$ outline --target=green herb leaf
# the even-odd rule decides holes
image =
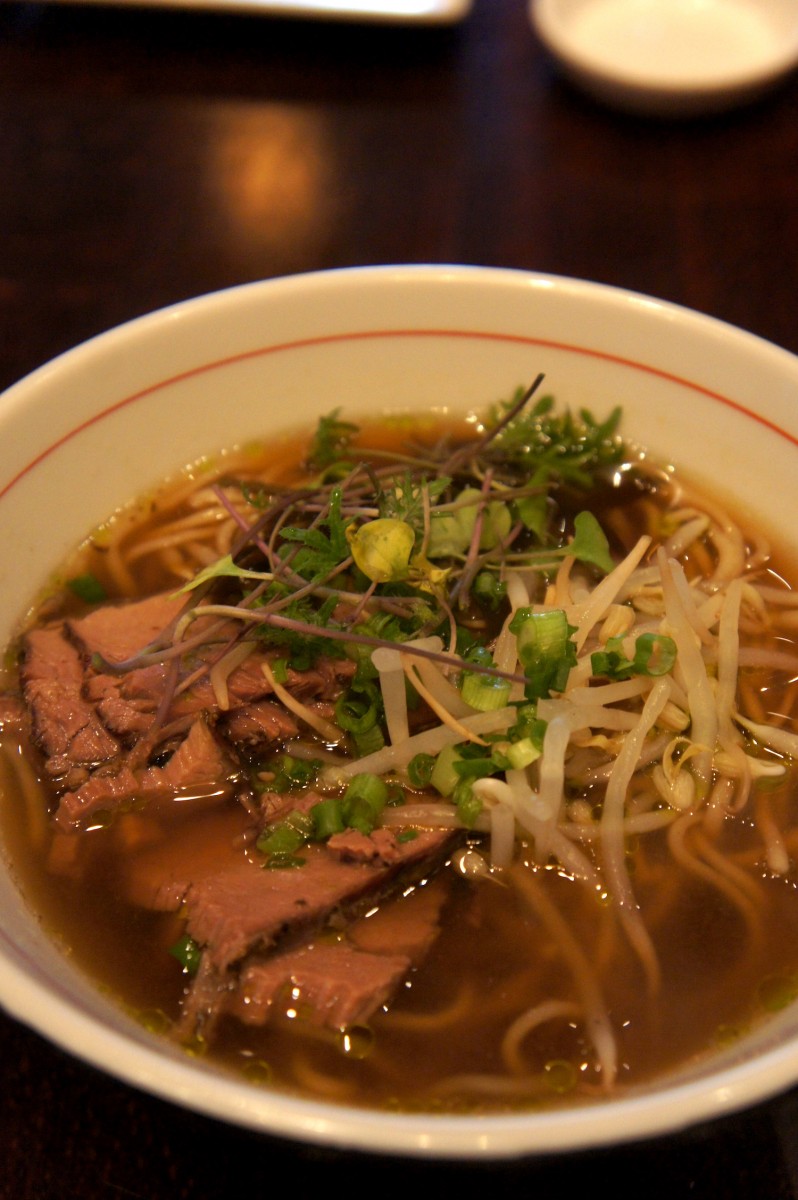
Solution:
[[[330,466],[343,457],[353,437],[358,431],[358,426],[340,419],[340,409],[335,409],[329,414],[320,418],[308,454],[308,462],[311,467],[321,470]]]
[[[188,593],[205,583],[216,578],[228,577],[257,580],[272,580],[274,576],[270,573],[257,572],[240,568],[229,554],[224,556],[197,572],[195,576],[173,594],[178,596]]]
[[[576,515],[574,522],[574,536],[568,547],[569,553],[579,560],[596,566],[606,574],[611,572],[615,565],[610,553],[607,539],[598,521],[590,511],[583,511]]]

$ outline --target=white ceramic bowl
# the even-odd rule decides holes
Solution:
[[[798,552],[798,530],[791,518],[798,454],[798,359],[748,334],[670,304],[601,286],[535,274],[465,267],[421,266],[331,272],[250,285],[177,305],[114,330],[52,361],[0,397],[0,582],[3,592],[0,639],[3,643],[51,568],[88,530],[128,498],[204,452],[272,430],[291,429],[341,405],[347,414],[415,409],[478,410],[542,371],[561,402],[602,412],[621,402],[628,434],[725,493]],[[420,1156],[499,1157],[582,1148],[662,1133],[748,1105],[798,1082],[798,1012],[791,1010],[731,1052],[631,1096],[560,1112],[474,1118],[394,1115],[305,1101],[246,1085],[155,1040],[100,994],[48,940],[14,883],[12,863],[0,870],[0,1001],[10,1013],[78,1056],[145,1090],[213,1116],[278,1135],[346,1147]]]
[[[798,8],[792,0],[529,0],[530,19],[538,36],[571,80],[595,97],[618,108],[656,116],[691,116],[719,111],[756,98],[780,80],[798,64]]]

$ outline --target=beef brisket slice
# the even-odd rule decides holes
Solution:
[[[179,1034],[187,1037],[198,1030],[210,1037],[219,1019],[226,1013],[250,1025],[267,1025],[273,1018],[294,1014],[302,1021],[336,1030],[368,1022],[378,1009],[387,1004],[411,969],[422,962],[439,932],[441,912],[450,892],[450,879],[439,874],[434,880],[387,899],[365,916],[355,920],[331,943],[327,934],[300,947],[273,952],[265,957],[256,951],[245,958],[237,974],[233,969],[221,973],[205,955],[199,973],[185,999]]]
[[[121,663],[142,651],[166,629],[186,605],[186,597],[167,594],[157,594],[145,599],[125,603],[104,605],[79,618],[70,618],[65,623],[70,637],[82,650],[87,659],[97,653],[110,663]]]
[[[376,1010],[388,1000],[411,966],[410,960],[402,956],[365,953],[343,943],[317,944],[276,955],[267,960],[253,962],[243,967],[238,986],[230,1000],[228,1011],[246,1024],[265,1025],[276,1008],[295,1010],[299,1018],[334,1029],[340,1029],[367,1022]]]
[[[356,915],[370,902],[376,902],[403,878],[416,876],[440,865],[452,843],[452,833],[421,832],[414,840],[401,844],[398,860],[390,866],[340,861],[322,845],[312,845],[303,849],[304,866],[274,871],[245,860],[233,869],[201,879],[187,888],[184,903],[188,932],[205,950],[205,955],[218,971],[224,971],[254,949],[262,950],[311,936],[337,914]]]
[[[220,797],[230,790],[227,786],[235,775],[235,769],[229,758],[225,755],[204,719],[200,717],[191,726],[186,737],[163,766],[151,766],[137,772],[124,763],[112,772],[97,771],[76,789],[65,793],[61,798],[57,814],[58,823],[63,827],[70,827],[81,823],[100,810],[111,810],[136,799],[149,799],[174,793],[179,794],[193,789],[218,788]]]
[[[53,778],[66,777],[71,768],[78,766],[92,768],[115,757],[119,751],[119,743],[102,725],[92,705],[83,698],[83,668],[78,652],[64,637],[60,625],[31,630],[25,637],[22,671],[23,692],[31,717],[32,737],[47,756],[46,769]]]

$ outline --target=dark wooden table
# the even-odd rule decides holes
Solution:
[[[320,268],[393,262],[461,262],[529,268],[602,281],[665,297],[733,322],[798,352],[798,79],[749,108],[712,119],[672,124],[620,116],[592,104],[561,81],[530,33],[523,0],[477,0],[471,18],[455,28],[406,28],[291,21],[217,13],[0,3],[0,386],[5,386],[65,348],[128,318],[191,295],[250,280]],[[576,1195],[605,1182],[615,1196],[798,1197],[798,1092],[678,1137],[591,1154],[510,1164],[464,1165],[389,1161],[279,1143],[174,1108],[101,1075],[0,1015],[0,1196],[12,1200],[220,1199],[240,1195],[307,1197],[342,1189],[374,1197],[410,1186],[418,1195]]]

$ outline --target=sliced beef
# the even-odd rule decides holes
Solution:
[[[210,785],[214,769],[222,788],[232,775],[230,756],[245,758],[276,741],[297,736],[298,721],[275,701],[261,664],[273,654],[256,647],[227,677],[224,710],[206,672],[189,682],[204,661],[213,661],[236,632],[236,625],[202,617],[191,627],[194,633],[203,621],[215,629],[211,645],[190,650],[180,668],[188,686],[178,687],[170,704],[165,704],[172,669],[160,662],[124,671],[96,670],[98,655],[107,663],[124,663],[149,645],[172,624],[186,603],[182,597],[158,595],[143,600],[102,606],[85,615],[31,631],[25,638],[22,676],[24,701],[29,715],[32,739],[45,755],[47,772],[62,797],[57,820],[65,828],[103,809],[113,809],[136,798],[162,794],[167,789]],[[355,668],[350,660],[321,660],[310,672],[289,672],[286,686],[297,694],[320,697],[324,703],[338,695]],[[192,733],[165,766],[153,758],[175,747],[157,743],[157,729],[187,727],[196,716]],[[208,726],[217,725],[229,752],[222,753]]]
[[[122,765],[115,771],[104,772],[98,771],[91,775],[74,790],[65,792],[61,797],[55,819],[62,829],[75,828],[86,823],[88,819],[100,813],[106,813],[133,801],[138,793],[139,781],[135,773],[128,766]]]
[[[141,781],[142,792],[145,796],[154,792],[160,793],[167,791],[182,792],[191,788],[199,788],[224,783],[237,773],[233,763],[223,750],[204,719],[200,717],[192,723],[187,735],[163,767],[148,767],[142,774]]]
[[[93,768],[116,757],[120,748],[118,741],[104,728],[94,707],[83,698],[84,670],[78,651],[66,640],[60,625],[31,630],[25,637],[22,670],[23,694],[31,716],[32,737],[46,755],[45,768],[51,777],[69,782],[76,778],[75,768]]]
[[[285,687],[291,694],[303,699],[314,697],[324,700],[336,699],[341,692],[343,684],[351,678],[357,665],[349,659],[330,659],[320,658],[314,668],[304,671],[288,669]],[[272,690],[261,668],[262,660],[270,661],[278,655],[256,651],[230,673],[227,682],[230,710],[259,701],[271,695]],[[174,707],[175,713],[199,709],[214,710],[218,709],[218,701],[208,677],[204,676],[177,701]]]
[[[401,848],[394,831],[384,828],[375,830],[367,835],[355,829],[348,829],[330,837],[327,844],[329,852],[344,862],[389,866],[401,859]]]
[[[192,724],[187,735],[164,765],[135,770],[125,761],[114,770],[97,771],[76,789],[62,794],[56,820],[62,828],[81,824],[99,811],[111,810],[137,799],[145,799],[197,789],[214,787],[223,796],[237,773],[237,768],[223,751],[204,719],[200,717]]]
[[[296,719],[281,706],[271,701],[261,701],[236,708],[221,718],[220,729],[224,736],[235,745],[249,748],[262,748],[275,741],[296,737],[299,731]]]
[[[146,732],[151,727],[165,683],[165,670],[161,667],[145,669],[150,685],[143,690],[137,686],[139,678],[144,671],[133,671],[123,676],[97,675],[87,674],[84,689],[85,698],[95,704],[97,713],[105,727],[129,744]]]
[[[376,954],[393,954],[407,956],[415,966],[423,960],[439,933],[441,914],[449,896],[451,877],[441,873],[433,879],[392,901],[385,903],[350,925],[347,931],[348,940],[361,950]]]
[[[127,603],[104,605],[79,618],[69,618],[65,623],[69,636],[88,658],[99,653],[108,663],[120,663],[141,652],[164,631],[186,606],[186,597],[167,594],[158,594],[148,598]]]
[[[228,1012],[248,1024],[262,1025],[267,1023],[274,1009],[290,1007],[301,1018],[336,1030],[367,1022],[378,1008],[386,1003],[410,968],[410,960],[403,956],[364,953],[344,943],[332,944],[319,943],[246,965],[226,1007]]]
[[[309,937],[335,916],[351,917],[361,912],[367,903],[376,902],[400,881],[438,866],[454,842],[452,833],[424,831],[413,840],[399,845],[399,857],[391,866],[344,862],[332,855],[324,845],[311,845],[301,851],[305,862],[300,868],[270,870],[247,860],[232,869],[188,885],[183,902],[189,934],[205,949],[206,957],[222,972],[250,952]]]
[[[408,972],[423,961],[439,932],[441,912],[449,893],[449,880],[439,876],[429,883],[383,901],[368,914],[354,921],[332,942],[322,937],[300,947],[275,952],[265,958],[256,951],[244,960],[239,971],[221,971],[205,955],[199,976],[186,997],[180,1032],[185,1038],[199,1029],[209,1037],[221,1016],[227,1013],[250,1025],[263,1025],[291,1010],[301,1020],[337,1030],[368,1022],[378,1009],[387,1004]]]

